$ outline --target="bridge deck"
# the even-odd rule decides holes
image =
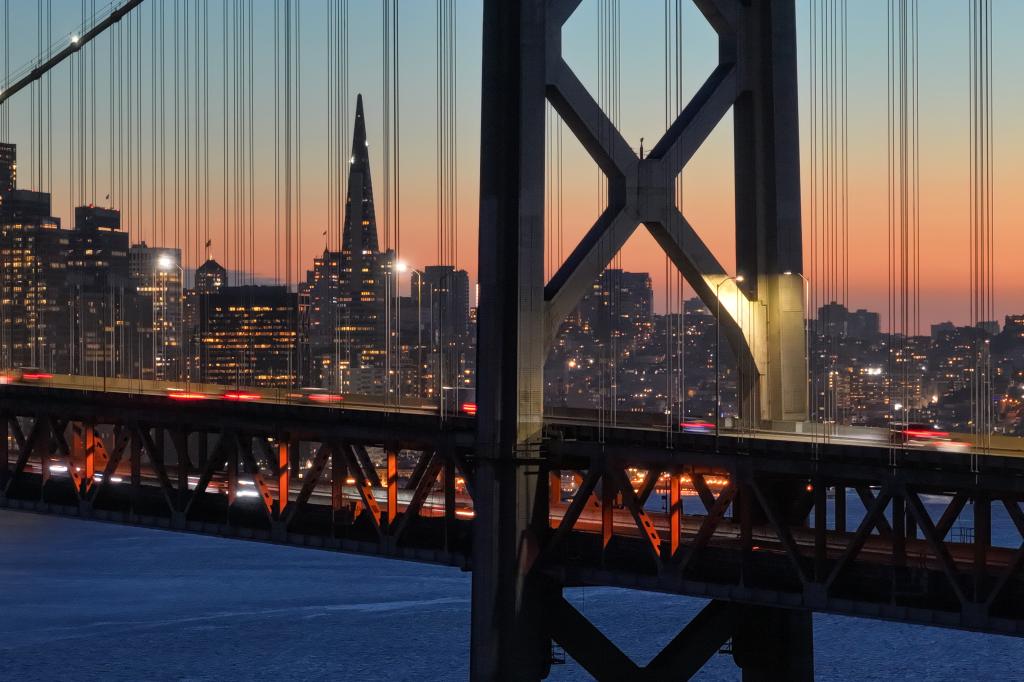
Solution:
[[[674,434],[669,446],[664,432],[563,420],[548,423],[543,456],[535,468],[549,485],[550,534],[537,561],[550,578],[564,585],[610,585],[1020,635],[1024,633],[1024,617],[1018,607],[1024,597],[1024,458],[995,454],[974,459],[959,452],[725,435]],[[447,564],[471,570],[474,421],[464,416],[442,420],[434,413],[349,405],[331,409],[287,402],[181,401],[166,396],[18,385],[0,386],[0,413],[4,428],[0,506],[186,531]],[[993,547],[990,521],[993,504],[1002,507],[1020,533],[1021,547]],[[952,537],[967,504],[973,505],[974,537]],[[847,492],[863,500],[865,510],[848,525]],[[667,510],[652,502],[656,488],[666,495]]]

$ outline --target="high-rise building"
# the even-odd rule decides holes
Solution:
[[[339,389],[341,380],[339,366],[342,360],[342,337],[340,333],[339,312],[343,262],[342,252],[325,249],[322,255],[314,259],[313,269],[306,272],[306,280],[302,287],[302,292],[308,299],[307,317],[312,373],[309,383]]]
[[[67,298],[66,272],[71,244],[71,234],[61,229],[60,219],[51,215],[50,194],[17,189],[17,161],[15,144],[0,144],[0,365],[42,367],[54,371],[67,371],[69,342],[72,337]]]
[[[75,209],[75,230],[63,230],[59,219],[51,215],[51,198],[48,193],[17,189],[15,146],[0,144],[0,194],[4,194],[0,214],[0,331],[0,364],[37,367],[56,372],[116,376],[145,376],[149,305],[139,299],[129,279],[128,236],[120,230],[120,215],[116,210],[83,205]]]
[[[199,294],[212,294],[217,293],[223,288],[229,286],[227,270],[215,260],[209,259],[196,269],[195,274],[194,290]]]
[[[388,266],[393,257],[381,253],[379,249],[367,138],[362,98],[358,95],[354,124],[345,218],[342,239],[342,270],[338,314],[338,325],[345,355],[341,363],[348,365],[350,377],[359,385],[353,388],[358,392],[366,392],[378,383],[385,364],[386,344],[386,307]]]
[[[301,289],[301,294],[308,299],[308,313],[312,382],[358,393],[374,393],[381,389],[387,362],[388,334],[387,315],[388,281],[392,276],[393,253],[380,253],[378,238],[362,95],[357,98],[348,180],[346,206],[340,252],[325,250],[322,256],[316,259]]]
[[[878,313],[862,309],[851,311],[844,305],[834,301],[819,307],[816,327],[818,334],[835,339],[842,338],[869,340],[877,338],[880,333],[880,318]]]
[[[194,288],[184,290],[183,342],[185,346],[186,365],[185,370],[189,379],[204,381],[203,372],[208,363],[200,323],[201,312],[207,309],[203,301],[211,295],[218,294],[229,284],[227,270],[212,258],[208,259],[196,269],[194,275]]]
[[[153,323],[153,349],[155,379],[179,379],[185,364],[184,329],[183,324],[184,311],[181,251],[175,248],[151,247],[143,243],[131,246],[129,258],[130,276],[136,292],[148,301],[152,311]]]
[[[227,385],[288,388],[295,385],[298,380],[298,356],[296,349],[302,341],[298,333],[298,298],[284,286],[238,286],[225,288],[199,298],[200,316],[200,333],[202,337],[201,376],[204,382]]]
[[[431,374],[434,378],[434,391],[439,390],[439,386],[459,386],[465,383],[463,373],[467,363],[466,355],[469,350],[470,305],[468,273],[464,270],[457,270],[451,265],[434,265],[425,267],[423,274],[421,306],[428,310],[429,314],[424,317],[423,323],[429,337],[429,351],[432,365]]]
[[[14,189],[6,195],[3,221],[8,224],[30,224],[49,223],[60,226],[61,222],[59,218],[50,215],[51,211],[51,197],[50,193],[21,189]]]
[[[846,331],[847,337],[852,339],[869,340],[875,340],[880,334],[880,317],[878,313],[869,311],[865,309],[859,309],[849,313],[847,318]]]
[[[50,194],[15,190],[7,192],[0,232],[0,365],[11,367],[39,367],[54,371],[69,372],[69,347],[72,337],[73,321],[69,307],[67,277],[71,248],[71,232],[61,229],[60,220],[50,215]]]
[[[580,302],[579,307],[581,322],[585,328],[590,328],[597,338],[602,340],[614,338],[627,339],[632,343],[650,334],[652,328],[653,292],[649,274],[626,272],[620,269],[606,269],[593,284],[592,289]]]
[[[128,234],[121,230],[120,214],[117,210],[92,206],[75,207],[75,229],[71,232],[66,274],[72,323],[70,351],[70,369],[72,373],[99,376],[123,377],[148,375],[147,363],[152,356],[152,310],[149,299],[138,294],[130,274]]]
[[[6,206],[9,195],[17,188],[17,164],[16,145],[9,143],[0,143],[0,224],[6,222]]]

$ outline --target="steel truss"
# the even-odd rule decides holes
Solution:
[[[118,403],[96,396],[100,409],[77,414],[67,405],[25,405],[20,411],[0,413],[1,458],[9,463],[0,470],[0,506],[178,530],[420,560],[466,567],[469,537],[471,481],[464,447],[429,418],[425,429],[380,429],[381,436],[371,437],[360,426],[292,424],[282,429],[280,415],[264,421],[258,415],[226,424],[222,414],[203,415],[200,409],[185,417],[157,409],[102,409],[103,402]],[[399,478],[399,457],[409,465],[407,477]],[[382,476],[367,450],[377,450]]]
[[[546,595],[544,635],[599,679],[681,678],[695,671],[729,639],[734,657],[745,671],[788,670],[787,677],[811,676],[810,612],[816,611],[1024,636],[1024,459],[988,456],[977,473],[960,453],[913,451],[899,452],[894,468],[889,448],[824,445],[682,435],[670,450],[657,432],[558,423],[547,426],[542,469],[549,513],[526,568]],[[441,423],[431,416],[245,404],[180,406],[168,399],[7,386],[0,397],[0,507],[239,538],[445,564],[473,570],[471,525],[480,493],[471,477],[477,465],[470,422]],[[564,586],[605,585],[710,598],[710,605],[644,668],[634,664],[561,595]],[[992,546],[992,507],[1002,507],[1018,531],[1018,547]],[[925,495],[945,495],[941,515],[927,512]],[[968,504],[974,509],[973,534],[961,533]],[[650,504],[653,495],[665,495],[665,505]]]
[[[746,406],[754,420],[805,420],[807,363],[803,355],[804,294],[799,274],[802,268],[797,127],[795,21],[792,2],[741,2],[737,0],[695,0],[719,38],[719,64],[647,155],[635,152],[562,57],[562,29],[582,0],[549,0],[544,24],[545,96],[608,179],[608,206],[545,287],[544,334],[550,348],[560,325],[639,226],[645,226],[720,323],[760,404]],[[676,204],[676,180],[715,127],[733,109],[735,124],[737,275],[731,278]]]
[[[581,439],[551,442],[551,466],[580,472],[582,484],[567,503],[552,501],[554,529],[543,549],[540,566],[565,585],[602,584],[687,594],[747,603],[888,619],[1024,636],[1024,616],[1018,608],[1024,595],[1024,510],[1024,464],[1000,462],[978,476],[955,455],[909,452],[897,468],[888,465],[886,448],[830,448],[814,460],[799,448],[728,454],[690,450],[683,452],[623,444],[610,446],[604,455],[592,455]],[[1018,531],[1018,547],[992,546],[992,505],[1001,506]],[[652,514],[643,504],[659,480],[667,500],[664,513]],[[680,487],[683,475],[692,487],[698,509],[685,513]],[[973,507],[973,534],[953,532],[968,503]],[[936,518],[927,511],[923,495],[943,500],[942,513]],[[716,495],[705,482],[708,475],[729,481]],[[863,511],[855,515],[847,503],[847,492],[859,498]],[[639,484],[629,478],[630,471],[644,474]]]
[[[560,586],[601,585],[691,595],[713,600],[647,667],[639,667],[562,599],[554,610],[551,635],[566,651],[598,679],[674,679],[691,675],[730,638],[734,657],[745,673],[809,679],[813,676],[810,613],[814,611],[1024,636],[1024,510],[1024,463],[1012,458],[988,458],[979,474],[959,452],[899,451],[893,467],[890,449],[738,440],[725,450],[710,443],[681,445],[668,450],[654,436],[646,446],[638,432],[625,429],[607,439],[600,454],[593,451],[597,428],[552,425],[548,442],[551,486],[568,470],[579,484],[574,495],[563,502],[560,495],[551,495],[552,531],[542,548],[537,569]],[[1015,548],[992,545],[992,505],[1002,506],[1018,533]],[[664,512],[652,512],[645,503],[657,485],[665,496]],[[945,501],[940,515],[930,515],[923,498],[931,494]],[[973,533],[964,533],[960,517],[969,503],[973,508]],[[686,510],[680,483],[683,475],[693,490]],[[711,476],[729,481],[715,494],[706,481]],[[847,504],[847,490],[864,507],[858,514]]]

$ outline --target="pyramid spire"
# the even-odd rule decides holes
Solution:
[[[364,251],[374,253],[379,250],[371,177],[369,156],[362,97],[360,93],[357,97],[353,134],[345,218],[342,242],[342,249],[360,257]]]

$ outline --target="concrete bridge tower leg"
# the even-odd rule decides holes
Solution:
[[[484,0],[479,268],[480,298],[478,381],[478,441],[475,470],[471,651],[470,669],[473,680],[536,680],[547,676],[551,655],[551,638],[545,614],[560,592],[531,568],[548,528],[547,478],[540,469],[543,398],[542,371],[546,348],[544,332],[544,246],[545,0]]]
[[[742,286],[750,299],[762,307],[763,325],[747,343],[765,343],[765,349],[752,348],[753,354],[765,357],[766,365],[757,385],[759,409],[749,404],[750,414],[760,413],[761,421],[806,421],[808,378],[805,329],[806,281],[803,277],[796,32],[795,3],[791,0],[753,0],[744,4],[736,27],[738,70],[743,87],[734,104],[734,145],[737,272],[744,275]]]
[[[700,0],[698,4],[719,31],[722,67],[711,80],[715,106],[692,117],[684,112],[647,159],[638,159],[621,139],[606,150],[587,127],[600,117],[561,60],[558,29],[580,0],[484,0],[479,263],[480,278],[477,447],[475,468],[471,659],[471,677],[476,680],[530,680],[545,677],[549,667],[553,609],[561,601],[560,588],[532,569],[549,530],[547,480],[542,467],[543,366],[547,347],[560,320],[606,265],[590,242],[620,245],[638,223],[650,221],[640,205],[619,209],[611,227],[600,222],[549,284],[544,277],[544,154],[545,106],[548,98],[577,135],[590,140],[591,153],[620,178],[645,177],[640,165],[679,166],[706,134],[707,119],[724,113],[722,102],[735,106],[738,272],[745,276],[729,278],[680,216],[666,214],[655,235],[687,277],[697,281],[707,302],[723,277],[742,284],[746,323],[735,334],[749,357],[759,365],[745,412],[764,421],[805,419],[806,409],[806,368],[800,213],[794,0]],[[750,617],[764,627],[738,631],[738,660],[751,679],[774,666],[805,678],[812,661],[809,618],[789,611],[761,609]],[[647,181],[644,197],[659,189]]]

